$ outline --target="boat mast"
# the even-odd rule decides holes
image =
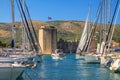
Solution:
[[[110,51],[109,48],[110,50],[110,45],[112,40],[115,29],[117,20],[118,19],[118,15],[120,11],[120,4],[118,7],[118,12],[117,10],[116,15],[114,23],[111,34],[110,39],[108,45],[108,51]]]
[[[110,23],[111,11],[112,1],[113,0],[109,0],[108,4],[109,2],[108,7],[108,29],[110,25]],[[114,30],[113,29],[111,35],[111,36],[109,40],[108,47],[108,52],[111,45],[111,42]],[[116,16],[115,23],[117,18]],[[116,14],[117,15],[119,12]],[[114,29],[114,27],[112,28]]]
[[[108,46],[110,37],[111,35],[111,30],[113,29],[112,24],[113,26],[113,22],[115,18],[118,7],[119,3],[119,0],[117,0],[113,14],[109,27],[108,31],[106,36],[105,45],[103,49],[102,55],[106,53],[105,52]]]
[[[11,10],[12,22],[12,37],[11,46],[13,49],[15,53],[15,23],[14,10],[14,0],[11,0]]]
[[[22,32],[22,48],[24,53],[25,51],[26,43],[25,45],[26,41],[26,35],[25,30],[25,26],[22,21],[22,27],[23,25]],[[24,0],[22,0],[23,11],[24,10],[25,12],[24,5]]]
[[[103,1],[101,1],[98,8],[97,13],[92,26],[90,33],[88,36],[88,38],[85,48],[86,51],[89,52],[90,45],[94,34],[95,32],[96,27],[96,23],[98,20],[98,18],[100,14],[100,9],[101,11]]]
[[[30,17],[30,16],[27,5],[26,5],[24,1],[24,10],[23,7],[22,0],[17,0],[17,4],[20,12],[21,14],[22,20],[25,27],[25,31],[27,31],[27,33],[26,33],[29,39],[31,46],[34,51],[36,51],[37,54],[38,52],[41,56],[41,48],[39,44],[39,42],[37,36],[37,35],[33,26],[32,21]]]
[[[100,20],[100,24],[101,24],[99,28],[99,36],[100,34],[99,42],[100,46],[98,52],[99,50],[99,54],[100,53],[102,41],[103,39],[103,22],[102,24],[103,20],[103,13],[102,15],[103,11],[103,6],[101,7]],[[101,0],[101,1],[102,1],[103,0]]]

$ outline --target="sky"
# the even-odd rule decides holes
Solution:
[[[96,15],[96,14],[100,0],[25,0],[26,3],[28,7],[30,15],[32,20],[49,21],[51,20],[48,20],[48,16],[51,16],[52,17],[51,21],[58,20],[80,20],[85,21],[86,17],[88,13],[89,6],[91,6],[91,19],[89,20],[93,21]],[[11,22],[11,11],[10,0],[0,0],[0,22]],[[15,21],[20,21],[21,19],[18,9],[17,5],[16,7],[16,1],[15,3]]]

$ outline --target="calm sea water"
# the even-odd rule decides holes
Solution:
[[[120,73],[114,73],[103,67],[102,67],[98,64],[87,64],[82,60],[77,60],[75,59],[75,55],[68,55],[67,54],[66,59],[60,60],[54,60],[50,57],[52,56],[43,56],[43,62],[39,64],[38,65],[37,67],[33,69],[27,68],[24,73],[23,75],[24,79],[25,80],[120,80]]]

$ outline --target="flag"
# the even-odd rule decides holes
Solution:
[[[48,16],[48,20],[52,19],[52,17],[50,16]]]

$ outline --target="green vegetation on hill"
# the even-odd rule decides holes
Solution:
[[[57,34],[58,40],[61,38],[65,40],[76,40],[80,39],[84,26],[84,21],[47,21],[49,22],[35,21],[36,20],[32,21],[35,29],[38,35],[38,31],[41,26],[53,26],[57,28]],[[0,23],[0,40],[3,42],[10,42],[11,40],[12,33],[11,30],[11,24],[9,23]],[[21,43],[22,41],[21,42],[22,38],[21,39],[22,35],[22,26],[21,22],[17,22],[15,23],[16,27],[16,41],[17,43]],[[120,28],[118,24],[115,29],[115,32],[113,38],[115,41],[120,42]],[[97,29],[99,29],[100,25],[98,25]]]
[[[75,40],[80,38],[84,25],[84,22],[82,21],[49,21],[51,22],[46,22],[49,23],[51,25],[55,26],[57,28],[58,34],[58,39],[63,38],[65,40]]]

